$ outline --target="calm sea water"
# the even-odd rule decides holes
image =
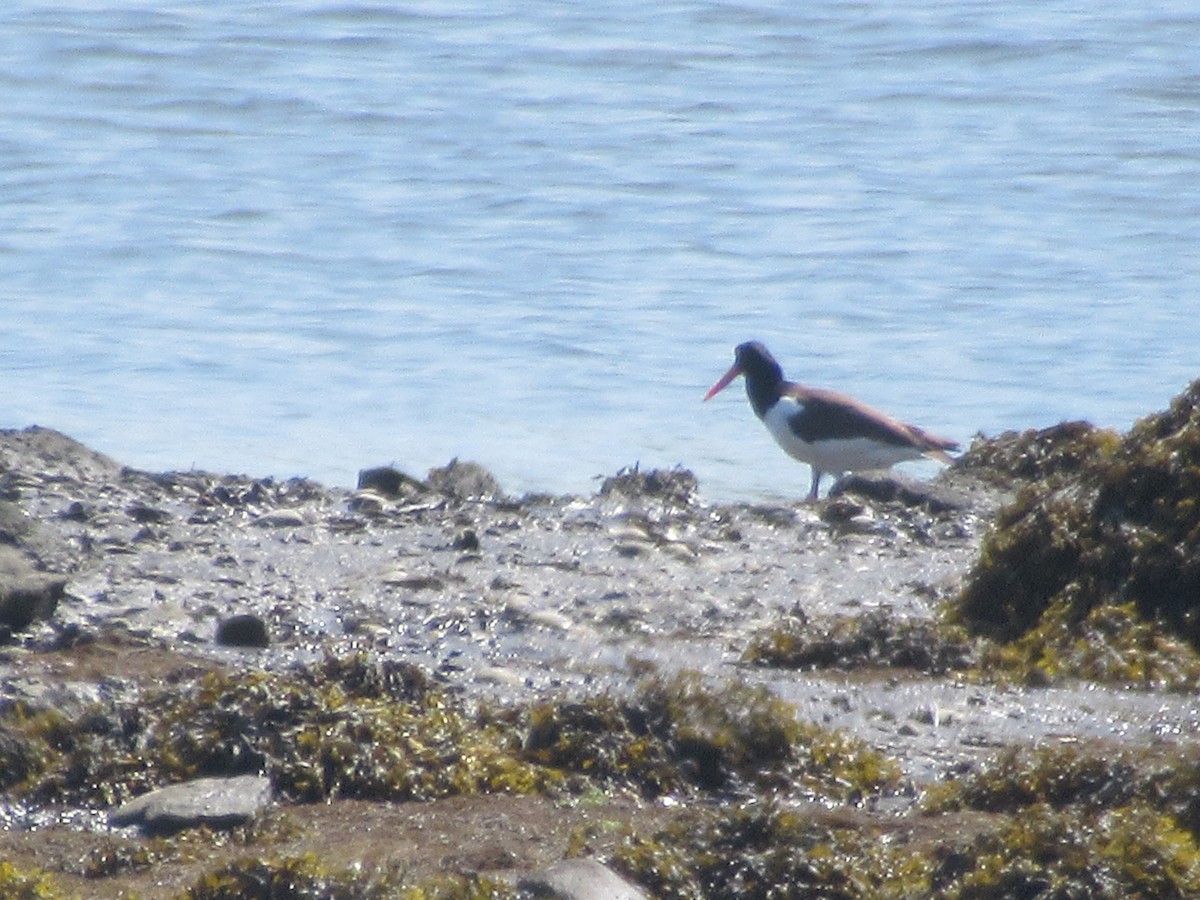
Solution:
[[[1200,374],[1200,15],[1195,2],[980,2],[372,3],[47,4],[9,0],[0,22],[0,427],[53,426],[142,469],[201,468],[352,484],[358,468],[390,462],[418,475],[456,455],[491,467],[506,489],[584,492],[625,464],[692,467],[710,499],[804,495],[809,473],[777,450],[737,389],[700,405],[741,339],[765,340],[794,379],[848,391],[905,419],[958,438],[1079,418],[1124,428]]]

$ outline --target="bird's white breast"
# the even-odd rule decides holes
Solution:
[[[889,444],[864,438],[838,438],[805,442],[792,431],[788,421],[801,410],[800,404],[792,398],[782,397],[763,415],[763,422],[778,444],[791,456],[822,472],[837,473],[888,468],[897,463],[922,457],[921,451],[915,448]]]

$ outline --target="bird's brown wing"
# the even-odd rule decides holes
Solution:
[[[789,421],[790,428],[803,440],[864,438],[903,447],[911,447],[921,452],[937,453],[958,448],[958,443],[928,433],[919,428],[905,424],[846,395],[823,389],[809,388],[798,385],[788,385],[783,394],[800,401],[804,405]]]

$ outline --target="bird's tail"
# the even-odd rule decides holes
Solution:
[[[916,427],[909,426],[920,440],[923,446],[923,455],[928,458],[936,460],[948,465],[953,464],[954,460],[947,451],[957,451],[960,445],[957,441],[932,434]]]

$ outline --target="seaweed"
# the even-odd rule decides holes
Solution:
[[[945,623],[928,621],[901,621],[883,611],[872,611],[857,617],[843,617],[817,623],[794,618],[785,619],[780,625],[755,634],[742,656],[742,662],[767,667],[802,670],[874,667],[907,669],[930,674],[940,674],[967,669],[974,659],[974,648],[962,629]]]
[[[1036,804],[1060,808],[1073,804],[1086,804],[1105,808],[1128,803],[1148,793],[1145,783],[1139,783],[1137,762],[1130,753],[1091,753],[1070,744],[1045,748],[1006,748],[983,767],[927,793],[921,807],[928,813],[969,809],[997,813],[1014,813]]]
[[[967,898],[1093,898],[1097,900],[1121,900],[1128,897],[1187,898],[1200,893],[1200,853],[1193,837],[1166,816],[1142,806],[1124,806],[1099,816],[1074,808],[1060,810],[1041,803],[1026,808],[1021,815],[1003,819],[966,841],[948,842],[938,849],[928,896],[960,900]]]
[[[40,767],[11,790],[39,803],[68,802],[109,806],[162,784],[205,776],[267,772],[276,790],[296,802],[312,802],[338,796],[395,800],[421,799],[482,791],[533,792],[550,789],[556,773],[517,760],[510,735],[479,723],[441,690],[434,689],[415,668],[356,657],[332,659],[286,673],[207,674],[196,682],[150,694],[139,703],[96,707],[74,720],[52,711],[8,717],[7,727],[27,739]]]
[[[1200,648],[1200,384],[1198,380],[1174,400],[1167,411],[1146,417],[1119,441],[1080,426],[1065,427],[1049,457],[1072,462],[1046,473],[1034,466],[1038,478],[1020,491],[1014,502],[1000,512],[951,611],[952,618],[975,633],[1009,644],[1027,638],[1037,648],[1036,659],[1028,652],[1014,654],[1014,662],[1038,669],[1043,676],[1089,675],[1186,688],[1196,683],[1200,662],[1194,651]],[[1122,661],[1108,668],[1085,656],[1079,668],[1071,663],[1071,645],[1107,633],[1106,643]],[[1139,620],[1190,645],[1181,667],[1150,658],[1176,653],[1178,646],[1168,641],[1164,647],[1134,627]],[[1042,448],[1047,440],[1040,438],[1025,444]]]
[[[793,708],[764,689],[735,682],[709,688],[696,673],[644,677],[627,698],[603,695],[510,708],[481,706],[474,714],[412,667],[356,657],[333,658],[286,673],[206,674],[194,682],[154,693],[136,703],[100,705],[73,719],[52,711],[8,716],[6,726],[39,762],[10,792],[36,804],[67,803],[108,807],[158,785],[206,776],[267,773],[280,796],[298,804],[340,797],[400,801],[494,792],[547,794],[594,787],[632,790],[647,798],[672,793],[797,787],[834,800],[856,799],[893,788],[899,777],[897,764],[848,736],[799,721]]]
[[[205,874],[181,895],[180,900],[475,900],[515,898],[517,893],[510,886],[479,875],[452,875],[423,880],[414,884],[407,883],[403,872],[386,869],[366,873],[356,868],[331,867],[311,853],[274,859],[243,857]]]
[[[528,712],[528,728],[523,748],[524,758],[611,787],[627,787],[646,798],[695,789],[724,792],[803,789],[823,797],[845,801],[893,789],[900,779],[897,763],[848,735],[799,721],[794,708],[761,687],[752,687],[733,680],[716,687],[707,687],[697,673],[684,671],[668,677],[644,677],[630,698],[620,699],[604,695],[581,702],[534,705]]]
[[[1099,429],[1087,422],[1063,422],[1048,428],[1005,432],[993,438],[977,436],[970,447],[955,463],[955,469],[969,471],[994,485],[1006,488],[1019,487],[1032,482],[1061,481],[1083,471],[1097,458],[1113,452],[1119,444],[1120,436],[1110,429]]]
[[[704,810],[688,815],[652,836],[627,833],[614,851],[614,864],[663,900],[702,898],[725,900],[777,897],[849,900],[866,895],[854,885],[854,854],[837,830],[814,820],[803,812],[770,802],[745,804],[721,811]]]
[[[13,900],[52,900],[64,896],[51,876],[37,869],[27,870],[19,869],[6,860],[0,860],[0,897],[9,898]]]

